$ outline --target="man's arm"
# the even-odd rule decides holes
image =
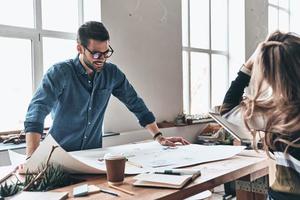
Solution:
[[[62,71],[59,69],[63,68],[58,66],[56,68],[55,66],[50,68],[44,76],[41,83],[38,88],[33,97],[29,105],[24,124],[24,131],[26,134],[26,152],[27,156],[31,156],[31,155],[39,145],[39,144],[44,127],[44,121],[45,117],[49,114],[53,106],[62,92],[66,78],[64,76]]]
[[[130,111],[134,113],[139,120],[140,125],[144,127],[149,131],[152,136],[152,138],[159,142],[161,145],[170,146],[175,146],[176,141],[184,145],[190,143],[182,137],[164,137],[160,131],[155,121],[155,118],[152,112],[150,112],[141,97],[139,97],[132,85],[129,82],[124,74],[116,67],[116,71],[115,78],[117,83],[112,93],[116,97],[125,104]]]
[[[167,146],[176,146],[177,141],[178,142],[184,145],[189,144],[190,144],[189,142],[182,137],[164,137],[160,131],[156,123],[157,122],[155,122],[148,124],[145,128],[149,131],[153,138],[162,145]]]
[[[26,153],[27,157],[30,157],[35,150],[36,150],[40,143],[41,135],[40,133],[34,132],[29,132],[27,133],[26,134]]]

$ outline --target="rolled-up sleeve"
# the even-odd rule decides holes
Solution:
[[[148,109],[143,100],[137,93],[133,87],[129,82],[123,72],[121,72],[116,66],[115,71],[115,85],[113,89],[112,94],[116,97],[122,102],[123,102],[130,111],[135,114],[135,115],[138,119],[140,125],[144,127],[149,124],[154,122],[155,118],[152,112]]]
[[[42,133],[44,126],[44,121],[45,117],[49,114],[54,105],[57,100],[63,89],[64,82],[65,80],[63,72],[58,66],[54,66],[50,68],[44,76],[41,83],[35,93],[29,105],[26,116],[24,124],[25,132],[35,132]]]

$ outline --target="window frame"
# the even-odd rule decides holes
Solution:
[[[279,12],[281,11],[286,13],[287,15],[288,13],[288,30],[284,30],[286,31],[290,31],[291,27],[291,22],[290,24],[291,19],[291,15],[290,0],[285,0],[288,1],[288,8],[281,7],[279,4],[279,0],[277,0],[277,5],[272,3],[271,4],[269,0],[268,1],[268,11],[270,7],[275,8],[277,11],[277,29],[280,30],[280,23],[279,25],[280,21],[280,17]],[[268,32],[269,34],[273,31],[275,30],[269,30],[269,26],[268,28]],[[270,20],[268,16],[268,25],[270,22]]]
[[[226,0],[227,8],[226,6],[227,11],[226,28],[227,39],[226,44],[227,46],[225,51],[212,49],[212,25],[211,27],[212,19],[212,5],[211,0],[207,0],[209,1],[209,37],[209,45],[208,49],[191,47],[190,34],[191,36],[190,17],[190,0],[181,0],[183,1],[187,1],[187,14],[187,46],[182,45],[182,56],[186,51],[188,57],[187,62],[188,70],[187,68],[188,76],[188,83],[183,83],[183,88],[188,88],[188,102],[184,102],[183,103],[183,108],[184,112],[188,112],[185,114],[189,114],[193,113],[191,109],[192,98],[191,95],[192,91],[190,90],[192,89],[191,84],[192,86],[191,79],[191,53],[194,52],[200,53],[204,53],[208,54],[209,58],[209,81],[208,85],[209,89],[209,108],[212,109],[213,92],[212,91],[212,54],[225,56],[227,61],[227,65],[226,86],[228,89],[230,76],[229,57],[229,0]],[[182,62],[182,66],[184,67],[184,65]],[[196,114],[200,114],[202,113],[198,113]],[[184,97],[183,100],[184,101]]]

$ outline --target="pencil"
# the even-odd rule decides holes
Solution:
[[[134,196],[132,195],[136,195],[132,192],[127,190],[120,187],[115,186],[109,183],[108,182],[108,186],[112,188],[125,193]]]

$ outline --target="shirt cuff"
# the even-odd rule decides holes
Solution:
[[[147,125],[152,123],[155,122],[155,118],[152,112],[149,112],[147,113],[140,118],[139,121],[140,125],[144,127],[147,126]]]
[[[251,70],[250,70],[243,65],[242,66],[240,70],[241,71],[246,74],[250,76],[251,76],[251,72],[252,74]]]
[[[24,122],[24,127],[25,127],[24,131],[25,133],[30,132],[36,132],[42,134],[43,132],[43,128],[44,130],[43,124],[38,122]]]

